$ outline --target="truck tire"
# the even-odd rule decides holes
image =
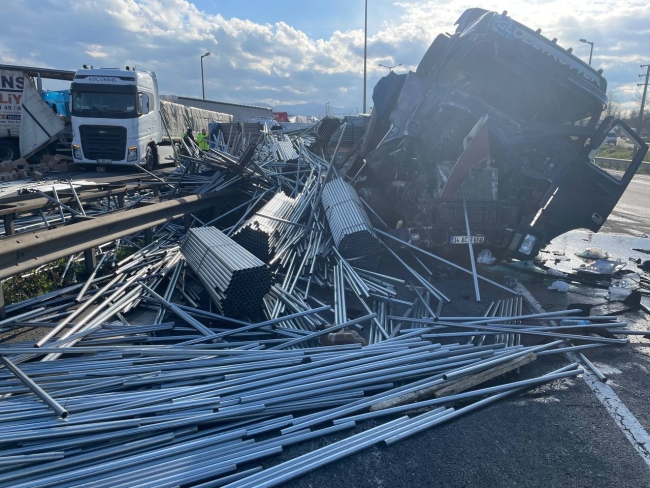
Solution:
[[[147,146],[145,157],[145,168],[150,171],[158,168],[158,157],[157,150],[151,146]]]
[[[0,162],[3,161],[10,160],[12,161],[20,158],[20,152],[18,144],[15,139],[6,138],[2,138],[0,141]]]

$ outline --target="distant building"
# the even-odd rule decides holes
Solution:
[[[253,118],[264,118],[273,119],[273,113],[271,108],[217,101],[187,97],[170,95],[161,95],[160,99],[171,101],[185,106],[198,108],[222,113],[231,114],[234,118],[234,122],[242,121],[246,121]]]

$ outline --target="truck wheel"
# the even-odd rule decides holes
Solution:
[[[20,155],[19,147],[16,141],[12,139],[0,139],[0,161],[13,160],[19,159]]]
[[[158,157],[151,146],[147,146],[145,158],[145,168],[150,171],[157,169],[158,165]]]

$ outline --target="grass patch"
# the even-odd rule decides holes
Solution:
[[[69,258],[62,258],[37,271],[33,270],[26,274],[12,277],[2,282],[5,304],[9,305],[86,281],[88,277],[83,260],[79,262],[71,264],[64,278],[61,278]],[[113,272],[112,263],[110,257],[97,272],[96,277],[101,277]],[[133,248],[120,248],[117,253],[118,259],[123,259],[135,252]]]
[[[77,277],[81,275],[85,275],[85,269],[83,263],[72,263],[63,280],[60,279],[67,263],[67,258],[63,258],[40,270],[31,272],[25,275],[12,277],[2,283],[5,302],[6,305],[18,302],[54,291],[78,283]]]
[[[118,262],[133,254],[138,250],[132,247],[126,247],[120,246],[117,250],[115,258],[117,262]],[[142,247],[144,246],[144,243],[136,242],[136,244]]]
[[[611,146],[604,146],[598,153],[596,157],[608,158],[617,159],[624,159],[629,160],[632,156],[632,148],[627,147]],[[650,162],[650,150],[644,158],[644,161]]]

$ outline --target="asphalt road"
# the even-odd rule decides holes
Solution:
[[[623,234],[638,236],[643,234],[650,235],[650,175],[636,175],[633,179],[615,208],[606,221],[600,232]]]
[[[513,487],[575,488],[637,488],[650,487],[650,466],[637,450],[650,448],[631,442],[582,377],[562,380],[503,399],[497,403],[416,435],[389,447],[375,446],[319,469],[284,485],[289,488],[397,488],[436,487],[453,488]],[[590,350],[586,354],[609,378],[608,384],[646,431],[650,431],[650,341],[639,337],[628,345]],[[482,303],[473,300],[473,286],[470,277],[452,275],[434,284],[453,301],[443,307],[444,316],[481,315],[491,301],[511,296],[507,292],[487,284],[481,284]],[[600,303],[602,291],[575,287],[569,293],[561,294],[547,290],[549,280],[516,275],[546,310],[563,310],[572,302]],[[360,422],[356,428],[289,447],[281,454],[241,468],[275,465],[377,425],[375,421]],[[482,385],[486,386],[540,376],[571,363],[562,354],[543,356],[519,371]],[[641,311],[622,316],[631,329],[649,329],[650,323]],[[494,273],[481,266],[481,273],[501,283],[509,272],[501,269]],[[401,274],[388,262],[381,268],[395,275]],[[455,403],[454,408],[461,408],[464,403]]]

